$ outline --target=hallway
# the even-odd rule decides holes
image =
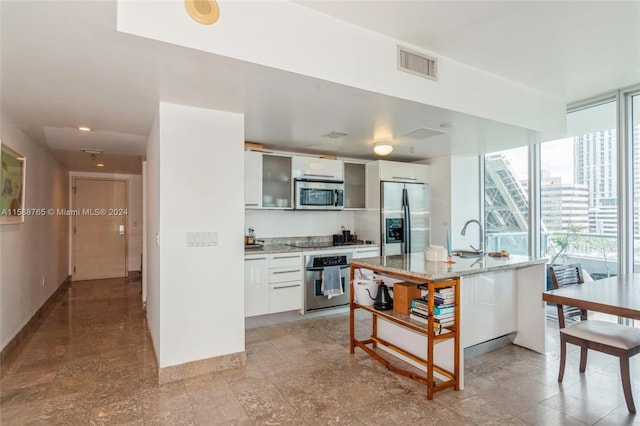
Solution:
[[[557,385],[557,330],[549,323],[547,356],[512,346],[466,361],[466,382],[464,391],[447,390],[436,394],[433,401],[427,401],[423,385],[390,372],[359,351],[352,357],[348,352],[348,316],[341,314],[249,329],[246,334],[248,366],[241,368],[161,385],[157,384],[157,366],[140,301],[141,283],[121,279],[74,282],[55,301],[52,309],[45,313],[37,330],[23,342],[2,369],[0,388],[0,422],[3,426],[14,425],[164,424],[169,425],[355,424],[360,425],[405,423],[470,425],[503,424],[579,425],[586,424],[630,424],[640,421],[627,413],[620,384],[616,359],[595,353],[591,354],[586,376],[577,373],[577,351],[571,347],[563,386]],[[640,385],[640,363],[633,359],[632,368],[637,402]],[[358,333],[366,332],[368,321],[365,317],[358,322]]]

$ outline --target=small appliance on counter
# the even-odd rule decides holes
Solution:
[[[443,246],[431,245],[425,249],[425,259],[428,261],[443,261],[447,260],[447,250]]]
[[[255,237],[254,229],[249,227],[248,232],[248,233],[245,237],[245,249],[258,249],[263,248],[263,244],[259,244],[258,242],[265,242],[262,240],[256,240]]]
[[[342,226],[342,234],[333,234],[332,239],[333,237],[333,245],[360,244],[362,244],[362,241],[357,240],[357,236],[355,234],[351,234],[350,230],[346,230],[344,226]]]
[[[342,231],[344,242],[347,243],[351,241],[351,237],[350,230],[346,230],[343,225],[342,227]]]
[[[374,309],[381,311],[385,311],[393,309],[393,300],[390,295],[389,290],[386,284],[382,283],[379,286],[378,290],[374,304]]]

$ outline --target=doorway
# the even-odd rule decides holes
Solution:
[[[127,277],[127,189],[127,180],[88,178],[79,178],[74,178],[72,187],[73,199],[73,281],[96,279]]]

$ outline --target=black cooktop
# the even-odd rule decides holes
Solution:
[[[324,248],[331,247],[334,245],[330,242],[314,242],[316,243],[308,242],[301,242],[297,243],[292,243],[287,245],[298,248]]]

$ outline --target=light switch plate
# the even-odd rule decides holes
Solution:
[[[199,247],[214,246],[218,246],[218,232],[187,232],[187,247]]]

